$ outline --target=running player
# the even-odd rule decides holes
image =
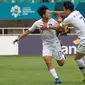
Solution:
[[[76,54],[75,59],[77,63],[79,68],[83,74],[84,75],[84,79],[82,80],[85,84],[85,56],[84,58],[85,54],[85,19],[79,11],[75,10],[74,11],[74,7],[73,3],[72,3],[68,1],[66,1],[65,3],[64,1],[63,7],[64,5],[64,10],[65,11],[61,12],[54,11],[54,13],[62,15],[66,15],[67,16],[60,24],[55,27],[56,26],[48,26],[48,28],[53,29],[54,28],[58,30],[62,27],[62,30],[66,25],[70,25],[69,24],[73,26],[77,35],[78,35],[78,38],[80,41],[79,45],[78,45]],[[47,27],[45,24],[44,27]]]
[[[42,47],[43,45],[42,50],[42,55],[45,62],[49,71],[55,79],[55,83],[61,83],[61,81],[59,79],[55,69],[52,63],[52,57],[55,58],[59,66],[63,66],[65,61],[64,55],[62,54],[61,47],[59,40],[56,36],[56,30],[50,29],[45,30],[43,29],[42,28],[43,23],[49,26],[50,25],[51,26],[55,26],[59,23],[58,22],[50,17],[50,12],[46,6],[41,6],[38,10],[38,12],[41,17],[41,19],[37,20],[29,29],[22,34],[18,38],[13,41],[13,43],[15,43],[24,37],[28,35],[28,34],[36,29],[39,29],[42,37]]]

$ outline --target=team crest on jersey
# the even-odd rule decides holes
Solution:
[[[52,26],[52,24],[49,24],[49,26]]]

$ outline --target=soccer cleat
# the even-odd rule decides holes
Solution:
[[[82,83],[85,83],[85,77],[82,81]]]
[[[56,78],[55,80],[55,84],[63,83],[58,79],[60,78]]]

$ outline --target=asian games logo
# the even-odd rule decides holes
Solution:
[[[14,6],[13,5],[10,11],[11,13],[12,11],[12,16],[14,16],[14,18],[18,18],[16,17],[20,16],[21,10],[19,6],[17,5]]]

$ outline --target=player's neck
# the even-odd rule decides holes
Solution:
[[[69,15],[73,12],[71,11],[69,11],[68,14]]]
[[[41,20],[45,23],[47,23],[49,19],[44,18]]]

